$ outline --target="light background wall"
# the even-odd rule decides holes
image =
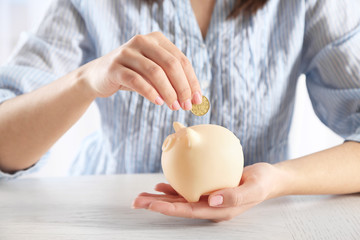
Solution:
[[[299,80],[297,88],[295,108],[292,126],[290,136],[290,152],[291,158],[302,156],[311,153],[342,143],[343,139],[335,134],[320,122],[314,113],[306,90],[305,76],[301,76]],[[43,15],[51,1],[39,0],[0,0],[0,64],[4,63],[10,54],[20,36],[21,32],[29,30],[39,24]],[[70,166],[70,160],[74,157],[82,139],[99,127],[100,123],[97,107],[93,103],[85,114],[54,146],[51,150],[50,160],[47,163],[39,172],[31,175],[30,177],[52,177],[65,176]]]

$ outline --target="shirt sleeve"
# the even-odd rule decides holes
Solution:
[[[345,0],[341,1],[333,0],[314,0],[312,1],[307,1],[307,6],[305,30],[304,45],[302,58],[303,70],[306,75],[307,87],[312,104],[315,112],[322,122],[347,141],[355,141],[360,142],[360,30],[360,15],[358,11],[360,5],[360,1]]]
[[[0,104],[5,101],[19,95],[30,92],[53,81],[75,69],[94,58],[94,48],[86,27],[84,20],[71,1],[65,0],[59,0],[52,3],[39,26],[31,32],[23,33],[12,55],[5,65],[0,67]],[[18,172],[14,174],[6,174],[0,171],[0,180],[14,178],[29,172],[33,172],[42,165],[48,154],[46,154],[33,166],[26,170]]]

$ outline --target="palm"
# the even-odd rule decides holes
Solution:
[[[214,207],[210,207],[208,203],[209,196],[202,196],[198,202],[193,203],[189,203],[172,188],[169,184],[161,183],[157,185],[155,189],[164,194],[159,194],[141,193],[134,201],[134,208],[144,208],[167,215],[190,218],[209,219],[216,221],[228,220],[243,212],[253,206],[265,200],[269,195],[271,187],[271,183],[274,177],[274,166],[266,163],[259,163],[245,167],[241,181],[239,186],[235,188],[223,189],[210,194],[212,195],[221,193],[224,197],[224,206]]]

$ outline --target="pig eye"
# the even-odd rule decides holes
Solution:
[[[165,140],[162,146],[162,151],[168,151],[173,145],[175,141],[175,139],[174,135],[169,135]]]

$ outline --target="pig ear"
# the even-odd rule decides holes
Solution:
[[[167,151],[172,147],[175,142],[175,138],[173,134],[171,135],[169,135],[165,140],[162,146],[162,151],[166,152]]]
[[[173,127],[176,133],[177,132],[181,129],[186,127],[185,126],[178,122],[174,122],[173,125]]]
[[[187,145],[190,149],[191,148],[195,146],[199,143],[200,143],[201,139],[199,134],[194,130],[191,128],[186,128],[186,131]]]

